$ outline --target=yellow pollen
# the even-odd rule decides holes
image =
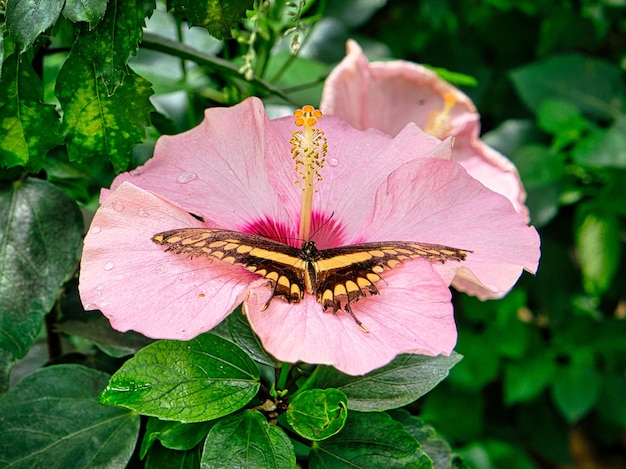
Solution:
[[[453,93],[447,92],[443,96],[443,105],[442,109],[432,111],[428,117],[424,130],[427,133],[441,139],[445,138],[450,134],[452,127],[450,124],[450,116],[453,109],[457,102],[457,100]]]
[[[290,142],[292,146],[291,151],[299,178],[295,183],[301,185],[302,191],[302,204],[300,221],[299,238],[307,242],[310,238],[310,233],[312,209],[312,201],[315,183],[323,180],[319,171],[324,167],[327,150],[327,140],[324,136],[324,132],[314,127],[322,116],[320,111],[309,105],[306,105],[294,112],[296,126],[303,127],[303,130],[294,131]]]

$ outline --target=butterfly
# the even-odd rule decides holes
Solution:
[[[471,251],[442,245],[413,242],[372,242],[327,249],[318,249],[314,241],[305,241],[300,249],[256,235],[229,230],[205,228],[183,228],[157,233],[151,238],[154,243],[167,247],[166,251],[186,255],[192,258],[201,256],[243,266],[248,270],[269,280],[273,287],[273,292],[264,309],[268,307],[273,298],[280,298],[289,303],[297,303],[301,301],[305,293],[313,294],[326,312],[331,307],[333,314],[342,311],[348,312],[364,332],[368,332],[352,311],[351,304],[366,296],[380,294],[375,284],[382,280],[380,273],[395,268],[407,260],[421,258],[432,262],[463,261]]]

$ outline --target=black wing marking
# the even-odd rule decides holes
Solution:
[[[442,245],[412,242],[372,242],[318,251],[317,257],[317,284],[315,289],[317,298],[325,310],[332,307],[333,313],[342,310],[348,311],[349,305],[369,293],[373,295],[380,293],[375,284],[382,279],[379,274],[387,270],[393,269],[407,260],[421,258],[428,260],[432,263],[452,261],[463,261],[471,251]],[[346,298],[346,304],[342,306],[340,298]]]
[[[192,258],[201,256],[243,266],[248,270],[270,280],[274,286],[273,297],[279,297],[289,302],[299,302],[304,294],[304,262],[300,256],[302,250],[258,236],[235,231],[204,228],[183,228],[158,233],[151,238],[155,243],[166,246],[168,251],[178,254],[185,254]]]

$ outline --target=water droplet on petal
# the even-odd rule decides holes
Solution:
[[[86,311],[90,310],[94,310],[99,308],[98,307],[95,303],[89,303],[84,307]]]
[[[90,231],[92,234],[96,234],[101,232],[101,228],[98,226],[93,226]]]
[[[156,271],[157,269],[157,273],[161,274],[165,272],[166,270],[164,266],[162,265],[158,265]]]
[[[115,263],[113,262],[107,262],[104,266],[104,270],[107,271],[109,271],[113,269],[115,265]]]
[[[95,290],[99,292],[103,290],[104,289],[104,285],[100,284],[99,284],[95,286]]]
[[[177,179],[176,179],[178,183],[183,184],[185,184],[194,180],[198,178],[196,174],[188,172],[186,172],[178,175]]]
[[[124,209],[125,208],[123,203],[120,201],[115,201],[112,206],[115,211],[118,212],[122,212]]]
[[[118,281],[124,280],[122,279],[124,278],[123,275],[119,274],[121,275],[117,275],[113,278]]]
[[[146,218],[150,216],[148,212],[145,210],[141,208],[138,210],[138,214],[141,218],[142,217]]]
[[[144,173],[144,169],[140,167],[141,168],[137,168],[130,171],[129,174],[132,176],[138,176]]]
[[[333,167],[337,167],[339,165],[339,161],[338,160],[334,158],[330,158],[328,161],[328,164]]]

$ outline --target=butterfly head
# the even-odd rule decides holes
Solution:
[[[312,261],[318,260],[320,256],[319,251],[314,241],[305,241],[302,245],[300,257],[305,260]]]

